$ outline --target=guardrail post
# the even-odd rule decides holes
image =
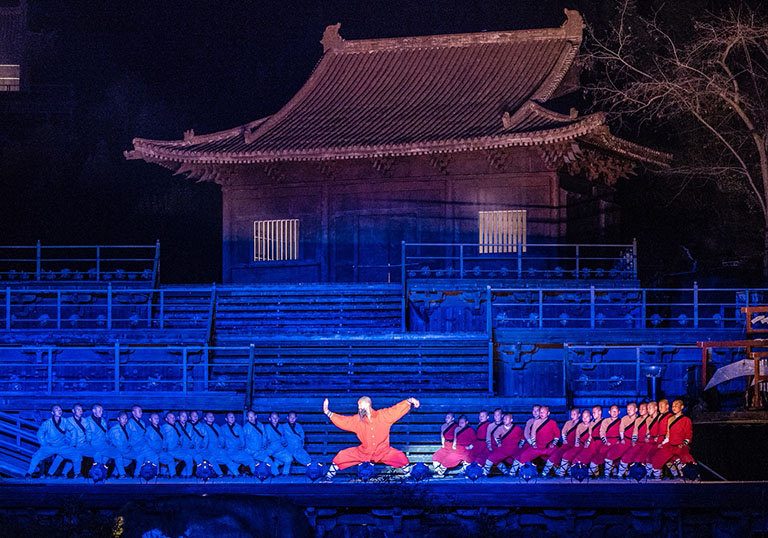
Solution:
[[[595,329],[595,312],[596,308],[595,301],[595,286],[591,284],[590,289],[590,328]]]
[[[636,238],[633,238],[632,245],[632,271],[633,279],[637,280],[637,242]]]
[[[96,280],[99,281],[101,280],[101,259],[100,254],[101,250],[100,246],[96,246]]]
[[[569,356],[569,348],[568,344],[564,344],[563,349],[563,393],[566,403],[566,408],[571,409],[573,406],[572,395],[571,395],[569,375],[569,364],[568,360]]]
[[[575,249],[575,272],[576,280],[580,278],[580,246],[576,244]]]
[[[111,283],[108,283],[107,290],[107,328],[110,329],[112,328],[112,288]]]
[[[492,298],[491,287],[489,284],[486,288],[486,332],[489,338],[492,338]]]
[[[646,328],[647,306],[647,302],[646,291],[644,288],[642,291],[641,315],[641,328]]]
[[[11,290],[10,286],[7,286],[6,289],[5,304],[6,302],[6,330],[10,330],[11,326]]]
[[[544,320],[543,315],[543,290],[540,288],[538,291],[538,312],[539,324],[539,328],[543,328],[543,324]]]
[[[47,393],[50,395],[52,392],[52,372],[53,352],[53,348],[49,346],[47,356]]]
[[[36,244],[36,280],[39,281],[41,280],[41,243],[39,239]]]
[[[56,301],[57,313],[56,317],[57,329],[61,329],[61,292],[57,290],[56,295],[57,299]]]
[[[401,331],[405,333],[406,327],[406,318],[407,296],[406,269],[406,242],[401,240],[401,283],[402,287],[401,306]]]
[[[460,279],[463,279],[464,275],[464,244],[460,244],[459,246],[460,250],[459,254],[460,254],[459,258],[460,264],[459,268],[460,274]]]
[[[699,304],[698,285],[696,281],[694,281],[693,286],[693,318],[694,328],[698,328],[699,324]]]
[[[636,397],[640,398],[640,346],[635,347],[636,361]]]
[[[254,366],[255,356],[255,344],[251,343],[249,347],[249,356],[248,375],[248,379],[246,385],[245,403],[245,407],[246,411],[250,409],[252,405],[253,392],[254,382],[254,372],[255,364]]]
[[[166,290],[160,290],[160,296],[159,321],[159,325],[160,329],[164,329],[164,291]]]
[[[159,279],[159,275],[160,253],[160,240],[157,238],[155,248],[155,256],[153,266],[153,274],[152,287],[156,289]]]
[[[117,395],[120,391],[120,345],[117,340],[114,345],[114,390]]]
[[[494,377],[493,359],[494,351],[494,344],[493,340],[492,335],[489,335],[488,346],[488,365],[489,371],[488,386],[488,390],[489,394],[493,395]]]
[[[188,349],[186,345],[182,349],[182,379],[183,393],[186,394],[187,392],[187,375],[188,353]]]
[[[209,346],[207,342],[204,345],[204,362],[203,366],[204,370],[204,391],[209,391],[208,383],[209,371],[208,373],[209,357]]]
[[[517,251],[517,274],[518,280],[522,278],[522,246],[518,246]]]

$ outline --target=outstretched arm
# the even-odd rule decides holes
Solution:
[[[380,416],[383,418],[384,422],[393,423],[397,421],[405,415],[410,409],[412,404],[417,409],[420,405],[419,399],[411,398],[406,399],[389,408],[379,410]]]
[[[323,401],[323,411],[326,416],[328,416],[332,423],[344,431],[354,432],[359,421],[359,416],[345,416],[334,413],[329,410],[329,402],[327,398]]]

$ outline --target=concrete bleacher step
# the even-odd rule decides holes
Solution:
[[[391,389],[418,392],[484,393],[488,391],[489,379],[488,348],[487,338],[481,336],[458,338],[385,338],[349,340],[333,339],[259,341],[253,348],[252,384],[255,394],[283,394],[313,392],[322,390],[332,393],[344,393],[363,390],[375,393]],[[246,391],[250,359],[249,351],[242,348],[238,350],[213,350],[209,356],[209,377],[226,381],[224,385],[230,390]]]
[[[334,284],[330,285],[255,286],[246,290],[240,289],[218,289],[216,299],[216,338],[242,334],[258,334],[280,332],[322,333],[361,329],[372,330],[392,330],[400,327],[402,291],[398,285],[353,285]]]

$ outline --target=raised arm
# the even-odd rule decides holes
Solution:
[[[420,403],[416,398],[409,398],[400,402],[391,407],[379,410],[379,414],[384,422],[392,424],[408,413],[412,405],[417,408],[419,407]]]
[[[329,402],[327,398],[323,401],[323,412],[330,419],[333,424],[344,431],[355,432],[357,426],[360,418],[357,415],[349,416],[340,415],[329,410]]]

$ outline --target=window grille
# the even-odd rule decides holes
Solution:
[[[526,232],[527,210],[504,210],[500,211],[479,211],[479,253],[496,253],[517,252],[519,247],[522,252],[526,252]]]
[[[299,219],[281,219],[275,220],[254,221],[254,261],[269,261],[292,260],[298,259]]]
[[[11,64],[0,64],[0,92],[14,92],[20,90],[20,66]]]

